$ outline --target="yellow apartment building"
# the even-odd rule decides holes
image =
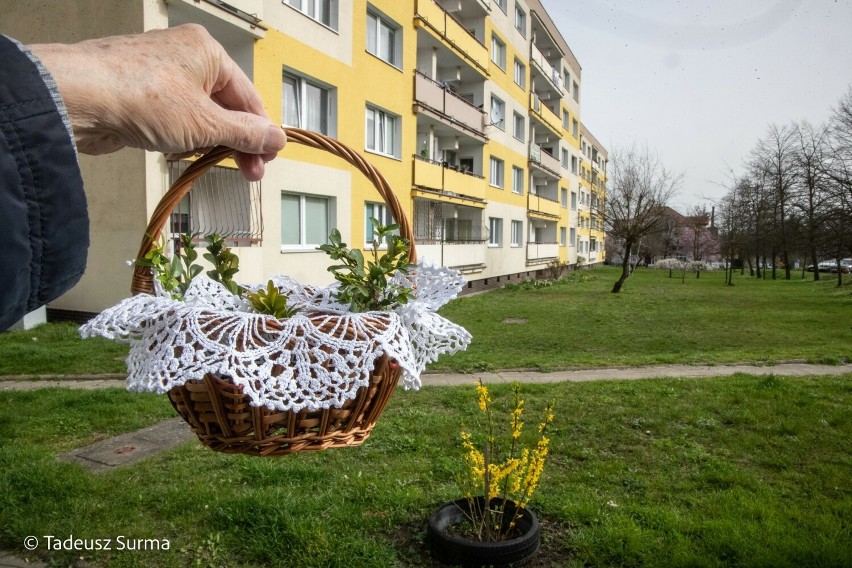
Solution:
[[[2,32],[24,42],[74,41],[111,34],[135,33],[192,22],[205,26],[255,83],[273,120],[329,135],[363,153],[390,182],[412,220],[419,257],[463,271],[471,291],[499,285],[513,279],[532,277],[552,263],[603,263],[605,238],[600,212],[605,201],[606,152],[581,121],[581,66],[539,0],[231,0],[117,0],[113,2],[45,0],[35,8],[13,0],[1,0]],[[238,280],[257,283],[276,273],[285,273],[304,283],[328,284],[327,257],[315,249],[335,227],[349,243],[366,247],[371,230],[369,218],[391,221],[388,211],[367,179],[332,155],[291,144],[269,165],[262,183],[247,184],[230,163],[216,167],[172,215],[171,231],[224,232],[242,261]],[[130,271],[125,262],[134,256],[152,210],[185,163],[168,163],[161,154],[127,149],[108,156],[80,158],[90,209],[92,237],[89,267],[81,283],[49,307],[56,316],[99,311],[129,295]]]

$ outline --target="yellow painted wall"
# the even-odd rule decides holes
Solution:
[[[371,3],[375,8],[402,26],[402,70],[390,65],[366,51],[366,21],[367,5],[365,1],[355,2],[353,8],[353,39],[351,65],[296,40],[273,29],[268,30],[264,39],[257,42],[255,56],[255,83],[273,120],[279,123],[282,119],[282,73],[285,66],[336,87],[337,95],[336,138],[360,153],[383,174],[402,202],[407,216],[412,216],[410,192],[412,171],[410,159],[415,152],[415,116],[412,110],[413,71],[416,61],[416,39],[409,5],[385,0]],[[365,151],[365,108],[368,103],[401,117],[401,160]],[[343,238],[354,245],[362,244],[364,231],[364,202],[382,202],[374,187],[364,176],[353,169],[351,206],[348,211],[338,209],[338,220],[348,214],[348,222],[340,224],[351,227],[350,233]],[[329,154],[291,144],[281,152],[284,157],[321,166],[348,169],[344,161]]]

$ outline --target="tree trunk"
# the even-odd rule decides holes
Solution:
[[[624,247],[624,252],[622,264],[622,273],[620,277],[613,287],[610,293],[619,293],[625,280],[630,276],[630,255],[632,246],[632,242],[626,241]]]
[[[811,248],[811,254],[812,264],[814,268],[814,281],[820,281],[820,276],[818,268],[818,262],[817,258],[816,247]]]

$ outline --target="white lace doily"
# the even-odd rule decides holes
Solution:
[[[82,337],[98,336],[131,343],[128,359],[128,390],[162,393],[208,374],[230,377],[251,400],[252,405],[276,410],[311,411],[341,406],[355,397],[358,389],[367,385],[376,359],[384,353],[402,366],[405,389],[420,388],[420,373],[441,354],[451,354],[467,348],[472,336],[464,329],[434,312],[457,295],[465,282],[457,271],[420,263],[409,277],[397,277],[400,282],[415,289],[414,298],[393,312],[350,313],[331,296],[337,284],[324,288],[306,287],[283,275],[272,280],[290,298],[288,303],[302,310],[293,317],[281,320],[248,311],[249,307],[219,284],[202,275],[192,281],[183,301],[175,301],[159,289],[156,296],[142,294],[124,300],[81,327]]]

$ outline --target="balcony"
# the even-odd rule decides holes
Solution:
[[[531,116],[551,130],[557,137],[562,138],[562,125],[561,121],[554,111],[549,108],[534,91],[531,95]]]
[[[460,22],[434,0],[417,0],[415,21],[415,25],[421,25],[427,28],[471,64],[479,69],[482,74],[487,75],[488,49]]]
[[[480,109],[420,72],[415,71],[415,100],[420,110],[430,113],[442,121],[483,142],[487,140],[485,129],[485,113]]]
[[[561,177],[560,171],[561,165],[559,160],[545,151],[537,144],[531,142],[529,150],[529,154],[530,164],[541,170],[545,173],[557,178]]]
[[[555,200],[539,195],[532,193],[528,193],[528,212],[531,217],[546,219],[557,219],[561,218],[561,207],[559,202]]]
[[[414,185],[420,188],[433,191],[444,196],[448,201],[459,200],[478,202],[479,207],[484,207],[487,185],[484,177],[468,172],[466,172],[414,155]]]
[[[538,264],[543,264],[549,262],[558,258],[559,254],[559,247],[558,243],[544,242],[529,242],[527,245],[527,265]]]
[[[466,243],[444,242],[437,244],[423,244],[417,243],[417,249],[418,257],[432,260],[440,265],[456,269],[463,273],[481,272],[485,265],[485,258],[487,247],[481,243]]]
[[[539,74],[544,80],[544,85],[537,84],[540,88],[551,91],[558,97],[564,97],[566,93],[562,86],[562,79],[559,70],[552,66],[545,58],[541,51],[533,44],[531,47],[531,59],[533,63],[533,70],[537,70]]]

